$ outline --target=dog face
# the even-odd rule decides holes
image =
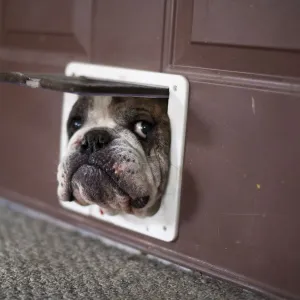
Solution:
[[[157,212],[164,191],[167,183],[169,168],[170,134],[170,124],[167,112],[167,101],[163,99],[156,99],[121,97],[86,97],[80,96],[70,112],[67,124],[68,142],[67,153],[60,163],[58,169],[58,196],[61,201],[75,201],[82,205],[97,204],[106,212],[110,214],[123,213],[133,214],[141,217],[152,215]]]

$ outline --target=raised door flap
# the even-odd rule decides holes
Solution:
[[[5,83],[10,83],[25,86],[32,88],[39,88],[63,92],[79,94],[100,95],[123,96],[139,97],[162,98],[169,98],[169,88],[167,87],[147,85],[140,85],[115,81],[100,80],[83,77],[68,76],[59,74],[33,74],[17,72],[0,72],[0,82]]]

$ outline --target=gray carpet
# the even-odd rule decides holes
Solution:
[[[234,299],[239,300],[266,299],[236,286],[206,277],[199,273],[187,272],[173,266],[163,264],[157,261],[148,259],[144,256],[125,252],[121,250],[104,244],[99,240],[62,227],[58,227],[48,222],[34,218],[1,205],[0,210],[0,299],[128,299],[132,300],[137,299],[206,299]]]

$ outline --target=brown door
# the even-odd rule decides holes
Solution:
[[[0,31],[0,70],[42,72],[62,72],[69,61],[75,60],[181,74],[190,80],[190,97],[179,233],[178,239],[172,243],[164,243],[65,211],[57,204],[55,175],[58,157],[62,94],[0,84],[1,147],[0,152],[0,193],[2,197],[23,203],[81,226],[89,225],[102,234],[189,267],[207,272],[266,292],[293,298],[300,298],[300,237],[299,233],[300,189],[300,141],[299,137],[300,119],[300,38],[300,1],[260,0],[151,0],[84,0],[0,0],[0,12],[2,19]]]

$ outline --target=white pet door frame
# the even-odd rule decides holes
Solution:
[[[61,202],[62,206],[75,212],[96,218],[102,221],[110,223],[163,241],[170,242],[176,238],[178,230],[180,204],[182,172],[184,153],[189,89],[188,82],[184,77],[177,75],[121,68],[110,67],[106,66],[73,62],[67,65],[65,72],[66,76],[83,76],[95,79],[147,85],[152,85],[168,87],[170,93],[168,105],[168,113],[171,123],[171,164],[168,184],[159,211],[154,216],[145,218],[139,218],[132,215],[121,215],[111,216],[100,213],[100,208],[96,205],[92,205],[88,207],[83,207],[74,202]],[[64,93],[62,118],[61,139],[61,145],[60,158],[63,156],[68,142],[66,128],[67,119],[73,105],[79,96],[75,94]]]

